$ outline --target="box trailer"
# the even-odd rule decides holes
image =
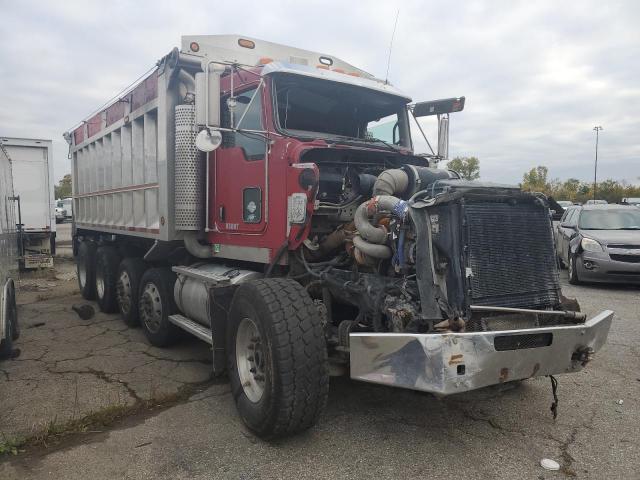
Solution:
[[[211,344],[214,374],[228,373],[241,419],[258,435],[268,438],[299,432],[315,424],[327,398],[329,375],[350,375],[353,379],[447,395],[508,381],[582,370],[606,340],[614,312],[604,311],[590,320],[561,294],[547,198],[512,186],[465,181],[456,173],[437,166],[447,156],[449,114],[464,110],[465,97],[415,103],[396,87],[334,56],[234,35],[186,37],[136,84],[63,135],[70,144],[73,171],[74,239],[80,289],[85,298],[95,298],[103,311],[119,311],[127,325],[140,324],[152,345],[168,346],[179,339],[180,328]],[[422,133],[419,121],[425,117],[438,120],[438,148],[424,155],[414,154],[411,130]]]
[[[53,173],[52,140],[1,137],[4,148],[12,160],[13,178],[13,187],[16,195],[19,199],[17,207],[21,225],[18,226],[19,242],[19,261],[21,268],[29,269],[53,266],[53,257],[55,253],[55,242],[56,230]]]
[[[18,338],[19,333],[14,280],[17,272],[18,238],[16,227],[17,220],[15,204],[17,199],[13,190],[12,162],[10,156],[0,141],[0,359],[8,357],[12,351],[12,342]]]

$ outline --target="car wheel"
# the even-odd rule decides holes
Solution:
[[[568,269],[569,283],[576,285],[581,283],[578,276],[577,268],[577,264],[578,258],[577,254],[569,254],[568,259]]]
[[[326,402],[329,385],[328,363],[324,331],[316,306],[301,285],[294,281],[286,279],[265,279],[245,283],[240,286],[234,296],[229,314],[230,322],[227,338],[227,351],[232,392],[239,413],[246,426],[262,438],[274,438],[293,434],[306,430],[315,424]]]
[[[15,300],[15,296],[12,288],[9,288],[9,293],[6,299],[5,309],[4,314],[6,323],[4,337],[0,339],[0,358],[8,358],[11,354],[13,350],[13,341],[19,337],[18,321],[16,304]]]

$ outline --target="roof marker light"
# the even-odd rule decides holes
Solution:
[[[198,52],[200,48],[199,44],[195,41],[190,43],[190,47],[191,51],[196,52]]]
[[[238,42],[239,46],[246,48],[253,49],[255,48],[255,44],[253,41],[246,39],[241,39],[243,38],[239,39],[238,38]]]
[[[271,58],[265,57],[259,58],[258,65],[266,65],[273,62],[274,60]]]

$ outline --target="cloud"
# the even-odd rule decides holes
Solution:
[[[184,34],[244,33],[254,37],[336,55],[376,75],[385,77],[389,43],[397,7],[400,13],[390,64],[390,81],[417,100],[467,95],[466,111],[452,116],[450,154],[479,156],[483,179],[518,183],[526,170],[541,164],[549,167],[551,177],[591,179],[594,153],[594,124],[602,125],[599,156],[599,176],[637,182],[640,175],[640,152],[638,110],[640,103],[640,61],[640,32],[635,24],[640,15],[640,3],[632,1],[608,2],[527,2],[461,1],[343,2],[328,0],[307,2],[257,2],[252,6],[230,2],[127,2],[121,1],[3,2],[3,27],[0,31],[0,92],[0,132],[6,136],[53,138],[56,179],[70,170],[61,134],[131,82],[177,45]],[[424,122],[431,135],[435,125]],[[419,150],[425,151],[424,142],[416,142]]]

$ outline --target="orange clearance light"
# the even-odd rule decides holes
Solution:
[[[274,60],[271,58],[265,57],[259,58],[258,65],[265,65],[273,62]]]
[[[360,77],[360,74],[356,72],[350,72],[347,74],[355,77]]]
[[[255,44],[253,41],[246,39],[239,39],[238,42],[239,46],[246,48],[253,49],[255,48]]]
[[[333,71],[337,73],[345,74],[345,71],[343,69],[339,68],[334,68]]]
[[[191,41],[190,46],[191,51],[196,52],[198,52],[200,48],[199,44],[196,42],[192,42]]]
[[[320,65],[320,64],[316,66],[316,68],[321,69],[329,70],[329,67],[325,65]]]

